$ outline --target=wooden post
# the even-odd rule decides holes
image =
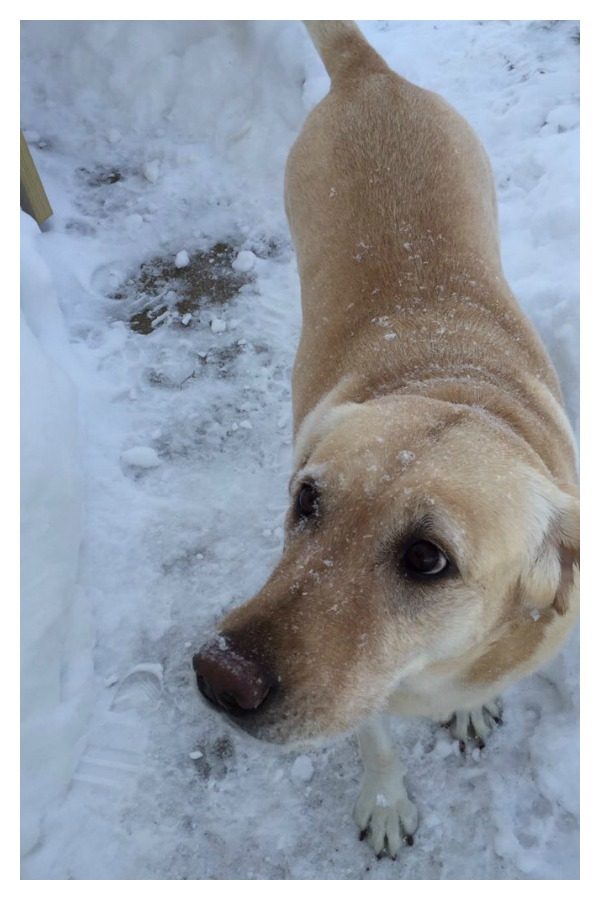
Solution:
[[[40,178],[29,150],[25,137],[21,130],[20,139],[20,204],[22,209],[34,217],[39,226],[53,213]]]

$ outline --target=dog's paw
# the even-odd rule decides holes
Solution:
[[[413,835],[417,827],[418,818],[416,806],[410,801],[403,783],[402,774],[394,768],[384,773],[366,773],[360,794],[354,809],[354,819],[360,830],[360,840],[367,838],[379,859],[386,851],[395,860],[403,842],[410,846],[413,842]]]
[[[474,709],[457,711],[451,716],[450,720],[442,724],[449,729],[450,733],[454,739],[458,740],[460,751],[465,754],[468,743],[472,741],[476,747],[481,749],[485,747],[485,743],[495,726],[502,723],[500,700],[488,702],[484,705]]]

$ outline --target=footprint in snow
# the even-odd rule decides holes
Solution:
[[[145,663],[133,667],[121,680],[111,704],[111,711],[142,710],[151,710],[157,707],[161,699],[163,688],[163,668],[161,664]]]

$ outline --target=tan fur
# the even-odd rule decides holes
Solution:
[[[485,702],[511,681],[537,668],[560,645],[576,616],[577,517],[575,453],[556,375],[539,338],[521,312],[505,280],[501,266],[493,178],[485,152],[469,125],[441,98],[395,75],[351,23],[307,23],[332,78],[331,91],[309,116],[288,158],[285,194],[286,208],[297,253],[302,292],[303,328],[292,380],[297,456],[284,556],[258,596],[226,617],[221,630],[250,652],[266,659],[281,679],[278,700],[243,726],[262,737],[279,740],[336,733],[354,727],[376,710],[437,716]],[[416,585],[398,576],[397,543],[418,524],[456,560],[460,577]],[[301,523],[294,517],[293,502],[300,485],[309,478],[319,486],[322,501],[317,522]]]

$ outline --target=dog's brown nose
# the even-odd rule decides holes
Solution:
[[[262,665],[253,659],[249,659],[237,650],[229,645],[223,636],[203,647],[192,659],[199,689],[205,698],[218,708],[232,715],[242,715],[257,711],[263,704],[277,684],[277,679]]]

